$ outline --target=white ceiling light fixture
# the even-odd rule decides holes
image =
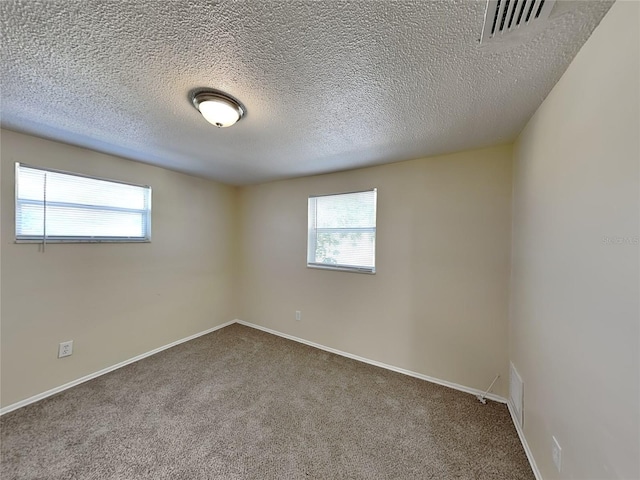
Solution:
[[[195,92],[192,96],[192,102],[194,106],[203,116],[208,122],[220,128],[232,126],[242,118],[246,114],[246,109],[235,99],[228,95],[221,92],[211,90]]]

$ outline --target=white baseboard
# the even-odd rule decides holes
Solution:
[[[15,403],[7,406],[0,409],[0,416],[63,391],[100,376],[165,350],[180,344],[194,339],[230,325],[237,322],[234,320],[231,321],[181,339],[139,355],[109,367],[103,369],[41,393]]]
[[[332,353],[406,375],[475,395],[481,395],[485,392],[473,388],[436,378],[355,355],[268,328],[241,320],[236,319],[157,348],[96,372],[7,406],[0,409],[0,416],[53,395],[110,372],[180,344],[194,339],[230,325],[236,323],[272,334]],[[517,432],[535,476],[536,480],[543,480],[532,453],[528,445],[521,427],[516,420],[513,407],[504,397],[489,393],[485,398],[501,403],[506,403]]]
[[[484,395],[483,391],[451,382],[432,377],[408,370],[383,363],[329,347],[265,327],[241,320],[236,320],[237,323],[288,339],[332,353],[355,360],[396,372],[461,391],[475,395]],[[501,403],[507,403],[507,399],[491,393],[484,396],[486,398]]]
[[[511,401],[507,401],[507,406],[513,422],[526,455],[535,476],[536,480],[543,480],[542,475],[536,463],[531,450],[525,438],[524,433],[520,424],[517,420],[517,416],[516,411]]]

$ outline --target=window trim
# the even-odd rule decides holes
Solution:
[[[152,186],[144,185],[85,174],[38,166],[20,162],[15,162],[14,179],[14,243],[19,244],[66,243],[151,243],[151,216]],[[82,208],[110,211],[121,211],[145,213],[147,229],[145,237],[141,237],[69,236],[58,236],[34,235],[24,235],[19,238],[16,229],[18,203],[27,204],[38,204],[43,202],[31,200],[18,200],[18,176],[20,167],[29,168],[45,172],[56,173],[106,182],[131,186],[147,189],[148,193],[148,209],[144,210],[138,209],[126,209],[121,207],[99,206],[61,202],[45,202],[49,205],[60,205],[71,206],[76,205]]]
[[[343,265],[336,265],[314,262],[310,261],[310,252],[315,250],[317,233],[328,233],[339,232],[343,233],[364,232],[372,232],[376,233],[376,240],[375,245],[377,248],[377,188],[372,188],[368,189],[317,195],[309,195],[307,203],[308,217],[309,213],[309,201],[314,198],[329,197],[352,194],[370,192],[374,192],[375,196],[374,206],[375,212],[376,227],[352,227],[340,228],[336,227],[330,228],[315,228],[316,235],[312,235],[312,231],[307,224],[307,268],[348,272],[355,273],[374,275],[376,274],[376,266],[371,267],[367,267]],[[374,246],[374,264],[376,256],[376,250]]]

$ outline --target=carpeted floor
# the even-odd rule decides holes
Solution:
[[[256,330],[235,324],[163,352],[1,417],[1,455],[0,477],[4,479],[358,479],[476,479],[507,480],[535,479],[505,405],[491,402],[483,406],[473,396],[318,350]]]

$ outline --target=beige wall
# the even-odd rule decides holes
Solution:
[[[1,183],[1,345],[2,407],[179,339],[233,319],[235,314],[233,279],[234,247],[236,216],[236,190],[232,187],[68,145],[3,130],[0,137],[2,169]],[[43,255],[35,244],[14,244],[14,165],[15,161],[153,186],[152,244],[50,244]],[[75,351],[70,358],[56,359],[58,342],[73,339]]]
[[[241,281],[242,285],[241,319],[367,358],[477,389],[485,389],[498,372],[505,378],[507,363],[508,302],[511,214],[511,147],[504,146],[339,173],[283,181],[242,188],[240,194]],[[306,262],[308,196],[365,189],[378,187],[377,254],[375,275],[307,269]],[[496,393],[505,394],[505,382],[500,381]],[[302,321],[295,322],[295,310],[302,311]]]
[[[510,355],[525,383],[525,435],[545,479],[564,478],[587,479],[640,479],[639,460],[640,361],[639,354],[639,143],[639,25],[640,3],[617,1],[518,139],[515,152],[513,258],[510,339]],[[563,449],[563,468],[559,475],[551,461],[551,435],[555,435]]]

